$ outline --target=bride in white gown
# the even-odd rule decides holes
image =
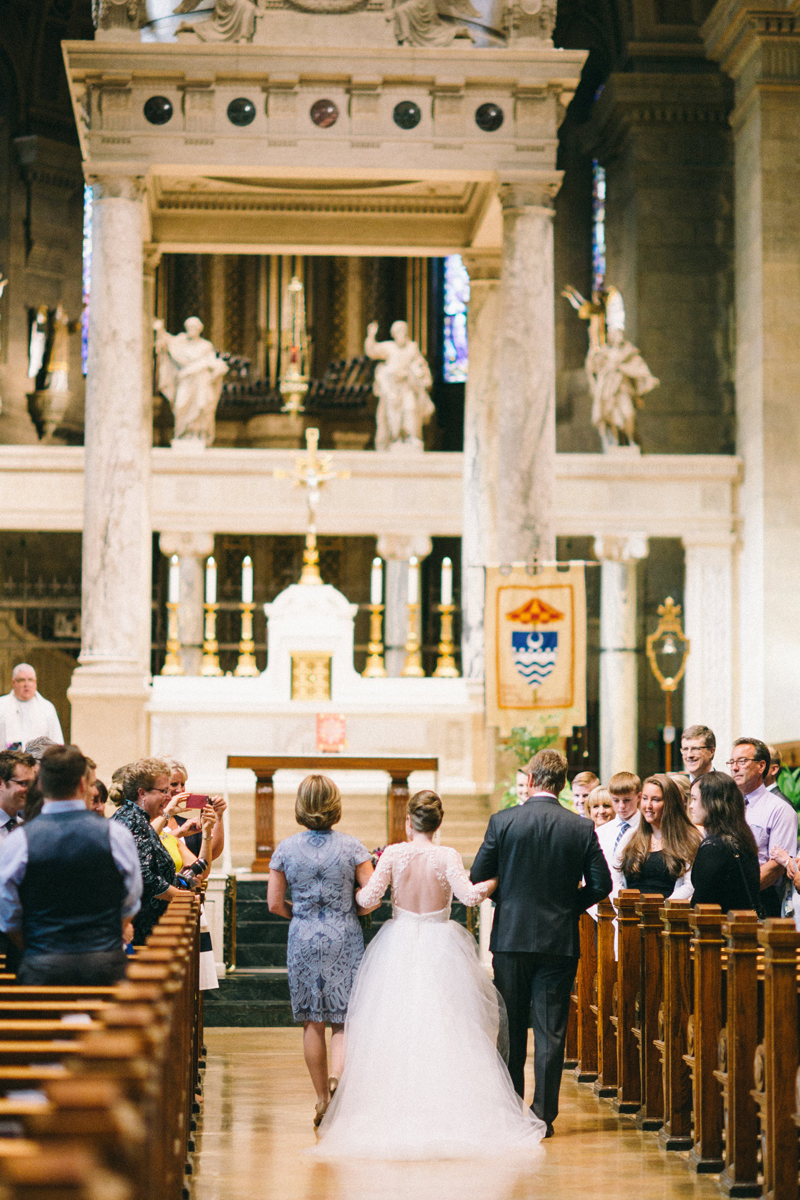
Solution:
[[[537,1147],[546,1127],[520,1100],[496,1047],[500,1020],[499,995],[479,962],[474,939],[449,916],[453,894],[466,905],[475,906],[494,890],[496,880],[472,886],[455,849],[433,845],[432,837],[442,820],[441,800],[433,792],[420,792],[409,801],[406,829],[411,841],[387,846],[369,883],[355,894],[361,911],[376,909],[391,882],[393,914],[368,947],[354,982],[345,1027],[345,1064],[341,1079],[320,1129],[319,1143],[312,1152],[324,1158],[365,1158],[399,1160],[457,1158],[501,1154]]]

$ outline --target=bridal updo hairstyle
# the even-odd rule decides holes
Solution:
[[[313,774],[306,777],[301,783],[298,789],[295,807],[296,821],[301,825],[313,831],[328,830],[341,819],[342,812],[340,791],[335,783],[324,775]]]
[[[407,804],[407,812],[413,829],[418,832],[429,833],[435,832],[441,824],[443,819],[443,809],[440,797],[434,792],[430,790],[422,790],[411,797]]]

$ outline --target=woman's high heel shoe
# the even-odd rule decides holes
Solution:
[[[328,1085],[331,1099],[332,1099],[339,1085],[339,1078],[335,1076],[330,1076],[328,1080]]]
[[[315,1111],[315,1115],[313,1123],[315,1129],[319,1127],[330,1103],[329,1099],[317,1101]]]

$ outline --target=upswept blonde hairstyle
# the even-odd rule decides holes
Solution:
[[[168,762],[161,758],[149,757],[137,760],[126,767],[122,777],[122,794],[123,800],[138,803],[138,790],[148,791],[154,788],[157,777],[166,776],[168,780],[171,772]]]
[[[295,815],[298,823],[311,830],[328,830],[341,819],[342,812],[340,792],[336,784],[329,778],[323,775],[313,774],[306,777],[299,786],[295,805]]]
[[[410,798],[407,803],[407,813],[410,819],[412,827],[415,831],[429,833],[434,832],[441,825],[443,818],[443,808],[440,796],[431,790],[422,790]]]

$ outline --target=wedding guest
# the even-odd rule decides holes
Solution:
[[[177,873],[172,859],[149,822],[160,814],[169,799],[169,766],[162,759],[144,758],[129,764],[123,776],[121,785],[122,803],[110,819],[129,828],[136,842],[143,882],[141,906],[133,921],[133,943],[138,946],[144,943],[158,920],[165,913],[169,899],[186,894],[185,890],[177,885]]]
[[[791,801],[789,799],[780,788],[777,781],[783,765],[781,752],[774,745],[768,745],[767,748],[770,754],[770,766],[765,779],[765,785],[768,790],[791,805]]]
[[[350,991],[365,948],[355,902],[355,887],[363,888],[374,873],[370,854],[357,839],[332,829],[342,816],[340,789],[326,776],[313,774],[305,778],[298,789],[294,815],[304,830],[281,842],[272,854],[268,884],[269,911],[290,920],[287,957],[288,977],[294,1020],[303,1023],[304,1058],[317,1096],[314,1124],[318,1127],[336,1088],[343,1068],[344,1026]],[[326,1025],[331,1025],[330,1074],[326,1041]],[[287,885],[291,887],[292,900],[286,900]]]
[[[610,869],[616,852],[621,849],[638,826],[640,817],[639,810],[642,788],[640,777],[630,772],[622,771],[614,774],[609,781],[608,790],[611,795],[615,818],[598,828],[597,833],[599,843]]]
[[[108,798],[108,789],[102,780],[95,779],[95,796],[90,807],[93,812],[97,813],[100,817],[105,817],[105,808]]]
[[[528,778],[525,768],[519,768],[516,773],[515,786],[517,801],[520,805],[525,803],[529,797]]]
[[[586,815],[592,820],[596,830],[612,821],[615,815],[612,796],[608,789],[597,786],[589,794],[586,804]]]
[[[692,785],[689,815],[694,824],[703,828],[704,834],[692,867],[691,880],[693,888],[692,904],[718,904],[726,913],[732,910],[755,910],[760,902],[760,875],[757,846],[752,831],[746,821],[744,798],[732,777],[723,772],[711,771],[699,776]]]
[[[689,776],[691,782],[711,770],[716,748],[716,740],[713,731],[705,725],[691,725],[683,730],[681,738],[681,753],[685,769]]]
[[[781,915],[786,878],[784,865],[775,857],[773,850],[780,848],[793,858],[797,851],[798,815],[791,806],[766,788],[764,781],[768,773],[771,759],[768,748],[759,738],[741,737],[735,741],[731,760],[727,764],[736,783],[744,797],[746,808],[746,819],[755,837],[760,863],[761,899],[766,917],[776,917]]]
[[[578,815],[588,817],[589,815],[586,805],[590,793],[600,785],[600,779],[591,771],[584,771],[575,776],[571,784],[574,810]]]
[[[0,843],[20,824],[29,789],[36,778],[37,770],[36,760],[29,754],[19,750],[0,750]]]
[[[615,856],[612,868],[617,892],[620,887],[634,888],[648,894],[660,893],[663,897],[685,898],[691,895],[690,871],[700,843],[700,836],[688,816],[681,792],[675,781],[665,774],[650,776],[643,784],[639,825]]]
[[[45,751],[51,747],[58,744],[49,737],[44,735],[35,738],[25,744],[24,749],[25,753],[30,754],[35,760],[37,764],[39,764]]]
[[[196,811],[189,817],[171,812],[168,824],[171,832],[183,838],[188,849],[197,857],[201,856],[201,809]],[[222,795],[208,796],[208,807],[213,808],[216,819],[213,825],[213,830],[210,862],[220,857],[224,849],[224,828],[222,816],[227,808],[227,803]],[[170,781],[170,789],[171,799],[185,800],[190,793],[187,786],[188,772],[184,764],[177,759],[168,757],[164,760],[171,766]]]
[[[684,806],[688,813],[690,795],[691,783],[686,774],[675,772],[669,772],[668,777],[676,784],[680,791],[684,802]]]
[[[0,740],[3,745],[19,749],[28,742],[41,736],[47,736],[56,744],[63,744],[64,738],[54,705],[38,693],[36,672],[30,664],[20,663],[13,668],[11,691],[0,698]]]

